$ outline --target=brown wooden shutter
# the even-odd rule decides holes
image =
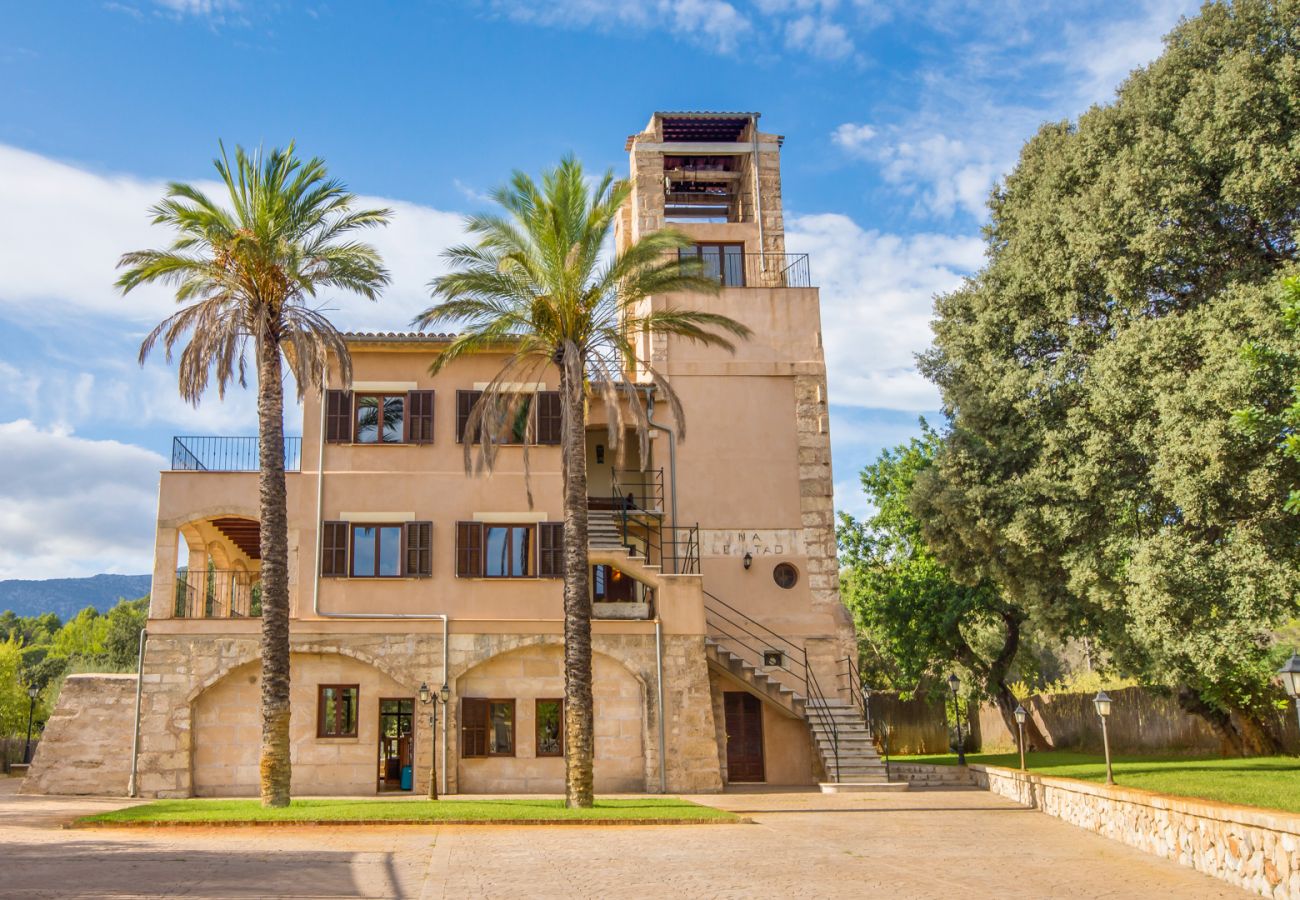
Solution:
[[[465,433],[471,412],[481,396],[483,391],[471,390],[457,390],[457,412],[456,439],[458,443],[463,443],[465,439]],[[473,443],[479,443],[479,435],[475,433]]]
[[[461,577],[478,577],[483,574],[482,561],[482,523],[473,521],[463,521],[456,524],[456,576]]]
[[[409,391],[407,398],[407,413],[406,418],[407,440],[412,443],[421,444],[432,443],[434,439],[434,391]]]
[[[487,739],[489,708],[488,700],[479,698],[461,698],[461,758],[478,757],[487,757]]]
[[[322,523],[322,542],[321,575],[329,577],[343,577],[347,575],[347,558],[349,526],[347,522],[328,521]]]
[[[539,444],[560,444],[562,428],[561,401],[560,393],[556,391],[542,391],[537,394],[537,440]]]
[[[538,526],[539,533],[538,537],[539,555],[538,569],[540,577],[563,577],[563,542],[564,526],[563,522],[540,522]]]
[[[404,527],[405,547],[405,575],[409,577],[424,577],[432,575],[432,523],[428,521],[407,522]]]
[[[328,390],[326,394],[326,441],[334,443],[346,443],[352,441],[352,395],[350,391],[336,390]]]

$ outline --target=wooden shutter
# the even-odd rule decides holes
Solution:
[[[489,708],[488,700],[479,698],[461,698],[461,758],[478,757],[487,757],[487,739]]]
[[[348,538],[349,526],[347,522],[333,521],[322,522],[322,542],[321,575],[329,577],[345,577],[348,573],[347,564]]]
[[[540,577],[563,577],[563,542],[564,526],[563,522],[542,522],[538,524],[538,536],[539,556],[538,569]]]
[[[336,390],[328,390],[326,394],[326,441],[334,443],[347,443],[352,441],[352,395],[350,391]]]
[[[404,527],[405,549],[405,575],[411,577],[423,577],[432,575],[432,523],[428,521],[407,522]]]
[[[542,391],[537,394],[537,443],[542,444],[560,444],[562,430],[561,399],[559,391]]]
[[[482,523],[473,521],[463,521],[456,524],[456,576],[461,577],[479,577],[483,573],[482,550]]]
[[[412,443],[421,444],[432,443],[434,439],[434,391],[410,391],[407,396],[407,411],[406,418],[407,440]]]
[[[465,433],[471,412],[482,394],[482,391],[472,390],[457,390],[457,410],[456,439],[458,443],[463,443],[465,439]],[[474,444],[479,442],[479,436],[477,432],[473,439]]]

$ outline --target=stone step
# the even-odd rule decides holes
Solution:
[[[908,791],[909,783],[904,781],[902,782],[838,782],[822,783],[820,786],[823,793],[892,793]]]

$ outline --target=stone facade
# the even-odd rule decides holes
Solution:
[[[1300,815],[1199,800],[1172,797],[1141,790],[1052,777],[989,766],[971,766],[971,774],[977,785],[1080,827],[1160,857],[1167,858],[1274,900],[1300,897]]]
[[[81,795],[126,795],[129,784],[137,678],[133,675],[109,674],[78,674],[67,677],[61,692],[57,708],[46,724],[44,733],[21,789],[23,793]]]

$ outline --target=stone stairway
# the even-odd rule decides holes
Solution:
[[[728,650],[713,639],[706,637],[705,642],[706,655],[709,660],[798,718],[805,718],[805,698],[796,693],[776,679]]]
[[[588,538],[590,547],[602,549],[621,549],[626,552],[627,548],[622,544],[622,532],[619,524],[618,513],[612,511],[598,510],[590,510],[588,514]]]
[[[589,557],[592,563],[606,563],[615,565],[626,574],[650,586],[657,586],[662,572],[661,564],[647,562],[644,554],[624,543],[619,513],[605,510],[590,510],[588,516],[588,539]]]
[[[850,786],[869,786],[873,789],[885,789],[900,783],[899,789],[906,789],[906,782],[891,782],[886,765],[880,758],[865,722],[857,706],[848,701],[836,699],[825,699],[808,704],[807,719],[828,777],[832,785],[823,789],[846,788]]]

